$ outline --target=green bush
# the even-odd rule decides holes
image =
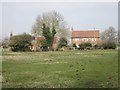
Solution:
[[[27,34],[20,34],[22,35],[17,35],[12,37],[9,43],[9,46],[12,47],[12,51],[30,51],[30,47],[32,44],[31,43],[32,39],[31,35]]]
[[[74,47],[77,47],[76,44],[71,45]]]
[[[106,43],[102,44],[102,47],[105,49],[115,49],[116,48],[116,44],[114,43]]]
[[[78,49],[80,50],[84,50],[86,48],[85,44],[80,44]]]
[[[88,47],[92,47],[92,44],[90,43],[82,43],[84,44],[80,44],[78,49],[82,50]]]
[[[96,49],[99,49],[100,47],[100,46],[96,44],[97,45],[94,45],[95,50]]]
[[[100,46],[96,44],[96,45],[93,46],[96,47],[96,48]]]
[[[61,37],[58,45],[58,48],[67,47],[67,39],[63,37]]]
[[[85,47],[92,47],[92,44],[90,43],[84,43]]]
[[[46,39],[43,39],[39,40],[39,41],[41,45],[40,48],[44,51],[48,51],[48,45],[46,41]]]
[[[9,40],[10,39],[7,38],[3,39],[0,46],[3,46],[3,48],[8,48]]]

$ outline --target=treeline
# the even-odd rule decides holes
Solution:
[[[67,23],[65,21],[63,16],[57,12],[55,11],[51,11],[53,12],[44,13],[43,15],[39,15],[36,20],[35,24],[33,25],[32,30],[31,32],[36,36],[43,36],[46,38],[41,40],[37,43],[39,43],[41,44],[41,48],[44,49],[48,50],[52,50],[53,40],[54,40],[54,36],[56,36],[60,38],[58,44],[58,48],[67,47],[73,47],[77,48],[78,47],[74,44],[72,45],[68,45],[68,38],[72,37],[71,36],[71,32],[69,27],[68,29]],[[92,47],[93,49],[93,46],[96,50],[97,48],[110,49],[114,49],[119,45],[120,45],[118,42],[118,33],[113,27],[109,27],[108,29],[100,33],[100,44],[94,46],[89,43],[84,43],[79,45],[79,49],[83,49],[88,48],[88,49]],[[33,38],[31,35],[24,33],[24,34],[13,36],[12,37],[10,41],[9,38],[4,38],[6,39],[2,40],[1,45],[4,49],[5,48],[11,47],[11,50],[14,51],[31,51],[31,47],[33,46],[32,42]]]

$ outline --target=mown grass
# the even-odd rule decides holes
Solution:
[[[65,51],[37,52],[3,52],[2,70],[3,80],[3,88],[18,88],[22,87],[23,88],[107,88],[114,88],[118,87],[118,51],[116,50],[77,50],[71,51],[73,50],[69,51]]]

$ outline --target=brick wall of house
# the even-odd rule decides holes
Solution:
[[[57,44],[53,44],[52,48],[55,49],[57,49]]]
[[[79,44],[77,45],[88,42],[92,44],[99,44],[99,38],[96,38],[96,41],[92,41],[92,38],[88,38],[87,37],[88,41],[83,41],[83,38],[72,38],[72,44]],[[75,41],[75,39],[78,39],[78,41]]]

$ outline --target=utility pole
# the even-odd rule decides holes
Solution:
[[[71,31],[73,31],[73,27],[71,27]]]

